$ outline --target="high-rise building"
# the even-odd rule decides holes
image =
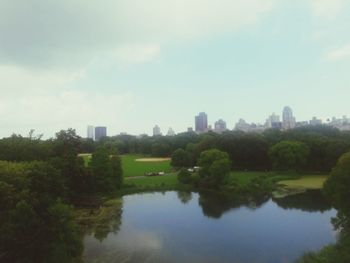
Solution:
[[[218,133],[221,133],[227,130],[227,126],[225,121],[221,119],[219,119],[219,120],[215,122],[214,131]]]
[[[280,121],[280,117],[274,113],[271,114],[273,115],[270,115],[266,121],[266,125],[265,123],[266,128],[273,129],[280,129],[282,127],[282,123]]]
[[[236,123],[235,128],[237,130],[243,131],[247,132],[251,130],[251,128],[252,128],[250,124],[249,124],[243,119],[238,119],[240,120]]]
[[[205,112],[201,112],[196,116],[195,117],[195,131],[198,133],[206,132],[208,129],[208,121],[207,114]]]
[[[314,117],[310,120],[309,124],[314,126],[319,125],[323,124],[322,123],[322,120],[320,119],[316,119],[318,118]]]
[[[286,130],[295,128],[296,124],[296,121],[294,116],[293,115],[292,109],[290,107],[286,106],[283,110],[283,119],[282,126],[284,130]]]
[[[161,130],[159,126],[158,125],[155,125],[154,129],[153,127],[153,136],[160,136],[161,134]]]
[[[90,125],[88,126],[87,127],[87,138],[90,139],[94,140],[94,126]]]
[[[174,130],[170,127],[169,128],[167,134],[167,136],[174,136],[175,134]]]
[[[100,127],[95,127],[95,140],[98,141],[102,138],[107,136],[107,128],[103,126],[98,126]]]

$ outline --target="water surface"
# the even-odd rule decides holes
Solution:
[[[276,201],[270,200],[255,208],[250,208],[246,206],[238,206],[233,202],[217,196],[173,191],[173,192],[137,194],[123,197],[123,209],[120,228],[110,233],[104,238],[95,239],[94,235],[87,235],[84,240],[84,262],[196,262],[254,262],[263,263],[292,262],[308,250],[316,250],[336,240],[336,235],[329,220],[336,215],[336,211],[329,206],[316,192]]]

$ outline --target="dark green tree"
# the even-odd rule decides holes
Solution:
[[[294,141],[283,141],[276,144],[270,149],[269,154],[273,164],[273,168],[276,170],[294,170],[298,171],[304,168],[307,162],[309,155],[310,151],[308,146],[302,142]]]
[[[220,151],[216,149],[213,149],[202,152],[199,158],[198,163],[200,167],[199,173],[201,180],[201,184],[205,186],[212,187],[217,187],[224,183],[231,170],[231,163],[228,154],[225,152]]]
[[[112,170],[110,164],[110,158],[109,153],[107,149],[102,147],[99,147],[92,155],[90,163],[91,170],[96,184],[96,189],[98,192],[111,191],[113,187],[112,184],[113,184],[112,177]]]
[[[182,184],[187,184],[191,183],[191,174],[186,168],[182,168],[179,172],[177,176],[179,182],[184,183]]]
[[[188,155],[186,151],[180,148],[176,150],[175,150],[171,156],[171,165],[174,167],[179,168],[184,167],[188,167],[189,165],[189,159]]]
[[[115,189],[120,189],[123,183],[123,174],[121,158],[119,156],[115,155],[113,155],[110,160],[111,171],[112,183]]]

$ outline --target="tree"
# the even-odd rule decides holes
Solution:
[[[231,163],[229,157],[227,153],[216,149],[213,149],[202,152],[199,158],[198,163],[200,167],[199,174],[201,179],[200,184],[210,187],[217,187],[225,182],[225,180],[229,173],[231,168]]]
[[[188,155],[186,151],[180,148],[176,150],[175,150],[172,155],[171,158],[171,164],[172,166],[177,168],[184,167],[188,167],[189,163],[189,159]]]
[[[111,190],[112,186],[111,175],[112,173],[110,165],[110,158],[108,152],[108,150],[102,147],[99,147],[92,155],[90,163],[91,168],[93,176],[95,180],[96,185],[96,189],[98,192],[109,191]]]
[[[179,182],[184,183],[182,184],[187,184],[191,182],[191,174],[186,168],[182,168],[178,174],[177,177]]]
[[[112,183],[114,187],[114,188],[118,189],[121,188],[121,187],[123,183],[123,174],[121,158],[119,156],[115,155],[111,157],[110,161],[111,171]]]
[[[324,191],[331,200],[337,209],[341,209],[346,211],[350,211],[350,202],[349,204],[350,196],[350,152],[342,155],[339,159],[336,166],[332,171],[330,176],[326,182],[324,186]]]
[[[302,142],[294,141],[283,141],[278,143],[271,148],[269,152],[269,155],[271,159],[273,164],[273,168],[276,170],[296,170],[296,171],[300,170],[304,167],[307,162],[309,155],[310,151],[308,146]]]
[[[109,192],[117,189],[121,187],[123,182],[123,174],[121,160],[119,156],[115,155],[110,157],[107,149],[103,147],[99,147],[92,155],[90,165],[93,177],[95,179],[96,187],[96,191],[101,192]]]

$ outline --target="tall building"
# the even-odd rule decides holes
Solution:
[[[265,123],[266,128],[271,129],[271,128],[273,129],[277,129],[281,128],[282,124],[280,121],[280,117],[274,113],[271,114],[273,115],[270,115],[266,121],[266,125]]]
[[[103,126],[99,126],[101,127],[95,127],[95,140],[98,141],[102,138],[107,136],[107,128]]]
[[[207,114],[205,112],[201,112],[196,116],[195,117],[195,131],[198,133],[206,132],[208,129],[208,121]]]
[[[240,120],[236,123],[235,128],[236,130],[245,131],[245,132],[250,131],[252,127],[251,126],[251,125],[247,123],[244,119],[238,119]]]
[[[167,134],[167,136],[174,136],[175,134],[174,130],[170,127],[169,128]]]
[[[282,128],[285,130],[291,129],[295,128],[296,124],[296,121],[294,116],[293,115],[292,109],[290,107],[286,106],[283,110],[283,117]]]
[[[310,120],[309,124],[314,126],[319,125],[323,124],[322,123],[322,120],[320,119],[315,118],[317,117],[313,117],[312,120]]]
[[[88,127],[87,125],[87,138],[90,139],[94,140],[94,126],[89,125]]]
[[[159,126],[158,125],[155,125],[154,129],[153,127],[153,136],[160,136],[161,134],[161,130]]]
[[[227,126],[225,121],[221,119],[219,119],[219,120],[215,122],[214,131],[218,133],[221,133],[227,130]]]

